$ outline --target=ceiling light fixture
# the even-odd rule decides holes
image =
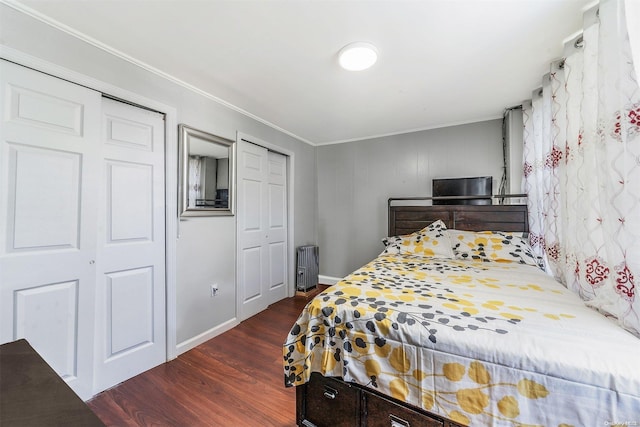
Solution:
[[[339,64],[345,69],[351,71],[359,71],[367,69],[374,65],[376,63],[378,55],[376,47],[373,44],[365,42],[355,42],[347,45],[340,50],[339,55]]]

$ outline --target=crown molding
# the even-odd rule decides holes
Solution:
[[[0,0],[0,3],[7,5],[15,10],[33,18],[67,34],[147,71],[200,95],[221,105],[300,141],[315,147],[316,144],[306,139],[276,125],[210,93],[195,86],[187,82],[150,65],[83,33],[72,28],[21,3],[15,0]]]

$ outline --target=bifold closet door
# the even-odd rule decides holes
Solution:
[[[164,117],[160,114],[108,99],[102,99],[102,124],[100,141],[102,154],[99,180],[100,184],[98,218],[96,302],[96,366],[94,391],[99,392],[166,361],[165,300]]]
[[[0,344],[24,337],[83,399],[166,361],[165,286],[164,120],[162,115],[105,98],[98,92],[1,60],[0,65],[1,96],[0,167]]]
[[[266,243],[269,253],[269,272],[266,285],[267,302],[269,305],[281,300],[287,296],[287,250],[288,230],[287,223],[288,219],[287,210],[287,157],[269,150],[268,155],[267,199],[268,211]]]
[[[240,139],[237,149],[238,156],[237,179],[238,185],[237,210],[238,232],[238,264],[237,273],[240,319],[244,320],[267,308],[271,304],[287,296],[287,175],[286,156],[272,152],[262,147]]]
[[[0,343],[26,338],[51,366],[83,398],[91,397],[94,359],[94,308],[96,265],[96,239],[99,184],[95,173],[100,167],[100,152],[96,148],[100,135],[101,94],[96,92],[5,61],[0,59],[0,119],[0,277]]]

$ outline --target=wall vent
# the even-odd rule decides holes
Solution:
[[[317,286],[319,273],[319,246],[311,245],[297,247],[297,268],[296,287],[297,291],[305,292]]]

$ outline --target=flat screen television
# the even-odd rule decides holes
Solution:
[[[471,196],[467,199],[463,198],[461,199],[439,200],[435,199],[432,201],[433,205],[488,205],[492,204],[492,176],[487,176],[483,177],[453,178],[432,179],[432,197],[459,196]]]

